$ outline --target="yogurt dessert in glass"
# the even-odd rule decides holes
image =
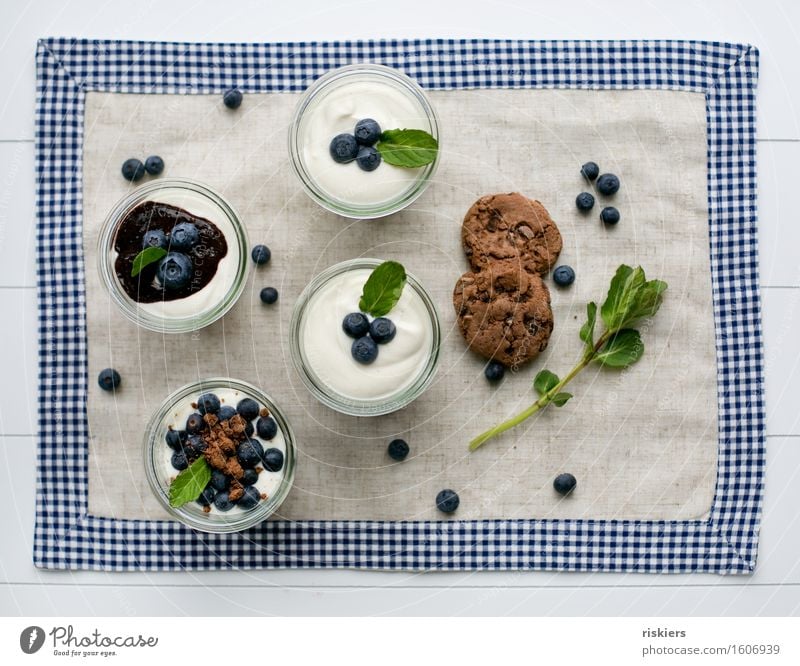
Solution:
[[[222,317],[235,303],[244,288],[247,259],[247,237],[244,227],[232,206],[213,190],[199,183],[182,179],[160,179],[137,189],[116,204],[103,224],[98,241],[98,261],[102,281],[125,317],[145,328],[161,332],[183,332],[199,329]],[[138,267],[140,256],[151,262]]]
[[[290,128],[289,145],[292,165],[307,193],[324,208],[350,218],[366,219],[384,216],[405,208],[423,193],[438,166],[438,156],[426,165],[414,168],[399,167],[384,161],[371,171],[360,167],[356,158],[345,164],[335,161],[331,154],[331,141],[336,135],[353,132],[358,123],[366,119],[374,120],[384,131],[394,129],[413,129],[425,131],[438,142],[440,125],[434,110],[422,89],[408,77],[388,67],[367,63],[347,66],[328,72],[313,83],[300,100]]]
[[[420,395],[433,381],[439,358],[440,342],[439,316],[433,301],[418,280],[409,274],[399,299],[386,317],[367,318],[359,307],[363,288],[375,268],[382,264],[381,260],[361,258],[339,263],[323,271],[306,286],[295,306],[290,328],[290,339],[292,360],[305,385],[320,402],[342,413],[358,416],[373,416],[390,413],[407,405]],[[381,341],[374,345],[360,337],[361,333],[346,332],[346,317],[361,315],[375,324],[388,319],[386,341],[376,336],[374,326],[363,337]],[[367,348],[367,358],[356,359],[364,350],[359,347],[363,342]]]
[[[251,384],[228,378],[210,378],[184,386],[168,397],[153,416],[147,428],[144,441],[144,461],[148,481],[157,499],[171,515],[188,526],[205,532],[227,532],[240,531],[264,520],[278,508],[291,489],[295,462],[294,438],[288,422],[269,396]],[[210,471],[206,485],[189,488],[178,507],[174,488],[171,496],[170,486],[194,464]]]

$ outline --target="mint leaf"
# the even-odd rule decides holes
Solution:
[[[664,281],[657,280],[647,281],[644,270],[640,267],[634,268],[621,264],[612,280],[606,300],[601,309],[601,316],[608,331],[615,331],[628,327],[640,318],[653,316],[659,310],[667,285]]]
[[[559,382],[558,376],[546,369],[542,369],[536,376],[533,384],[536,391],[541,395],[543,395],[555,387]]]
[[[392,129],[383,132],[376,148],[381,155],[383,160],[389,164],[400,167],[413,168],[424,166],[434,161],[438,151],[438,142],[430,133],[417,129]]]
[[[573,397],[571,393],[566,392],[560,392],[553,396],[551,401],[558,407],[562,407],[569,399]]]
[[[587,322],[581,327],[579,335],[581,340],[586,344],[587,350],[592,350],[594,346],[594,330],[596,321],[597,307],[595,302],[591,302],[587,304]]]
[[[135,277],[147,266],[163,258],[168,253],[165,249],[158,247],[148,247],[139,252],[134,259],[131,273],[131,277]]]
[[[372,272],[364,286],[359,303],[359,309],[363,312],[370,314],[375,317],[383,316],[389,313],[399,300],[407,279],[405,270],[401,263],[393,261],[386,261],[375,268]]]
[[[658,280],[653,280],[645,283],[639,290],[633,303],[629,309],[627,318],[622,322],[621,327],[625,328],[641,318],[653,316],[658,310],[663,300],[663,293],[668,288],[665,282]]]
[[[640,359],[644,350],[644,346],[638,331],[633,329],[623,329],[610,338],[606,344],[596,354],[595,359],[604,366],[618,368],[626,368]]]
[[[171,483],[169,489],[169,498],[170,506],[177,508],[197,499],[210,481],[211,479],[211,469],[204,457],[200,456],[191,466],[180,472]]]

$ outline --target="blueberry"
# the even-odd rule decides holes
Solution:
[[[343,133],[335,136],[331,141],[329,148],[331,156],[337,163],[348,163],[355,159],[358,155],[359,147],[356,137],[350,134]]]
[[[170,249],[175,251],[184,252],[190,251],[199,241],[199,232],[196,226],[190,222],[182,222],[175,225],[171,231],[170,238]]]
[[[193,262],[187,255],[176,252],[169,252],[165,257],[161,259],[158,265],[157,274],[159,282],[167,289],[173,290],[182,288],[186,286],[190,283],[193,273]]]
[[[255,444],[253,443],[259,440],[248,439],[240,443],[237,449],[237,458],[242,467],[249,468],[255,467],[260,461],[260,452]]]
[[[379,317],[370,322],[369,333],[371,338],[378,344],[384,344],[389,342],[396,336],[396,328],[394,324],[390,319],[383,317]]]
[[[266,245],[258,244],[253,247],[251,251],[251,257],[254,263],[258,265],[263,265],[269,262],[271,257],[271,251]]]
[[[245,433],[249,438],[253,435],[255,430],[253,424],[250,422],[246,422],[245,425]]]
[[[613,195],[620,189],[620,183],[619,179],[616,175],[608,173],[599,176],[596,185],[598,191],[604,195]]]
[[[181,471],[187,468],[189,464],[185,451],[175,451],[171,457],[171,463],[174,469]]]
[[[505,366],[499,362],[492,359],[486,366],[484,370],[484,374],[487,380],[491,382],[497,382],[503,379],[505,371]]]
[[[244,398],[237,403],[236,410],[246,421],[250,421],[256,418],[259,413],[259,406],[257,402],[251,398]]]
[[[217,395],[212,393],[206,393],[199,396],[197,400],[199,414],[215,414],[219,412],[221,405],[220,401]]]
[[[263,303],[269,305],[274,304],[278,299],[279,294],[277,290],[273,287],[266,287],[261,290],[260,294],[260,298]]]
[[[235,416],[237,412],[235,408],[229,405],[224,405],[220,407],[217,415],[220,421],[226,421]]]
[[[101,371],[98,376],[98,383],[101,389],[108,391],[115,391],[119,386],[121,382],[121,376],[114,368],[106,368]]]
[[[264,453],[262,457],[262,461],[265,469],[270,472],[278,472],[283,468],[284,462],[284,454],[280,449],[274,448],[269,448]]]
[[[242,477],[239,481],[244,486],[248,486],[253,485],[258,481],[259,473],[255,469],[249,468],[244,470],[244,473]]]
[[[185,427],[188,434],[196,434],[200,432],[205,426],[202,415],[198,413],[192,413],[187,419]]]
[[[210,506],[214,500],[217,493],[217,490],[209,483],[197,499],[196,502],[202,506]]]
[[[359,150],[356,160],[359,167],[365,171],[373,171],[378,167],[381,161],[381,155],[373,146],[362,146]]]
[[[555,283],[560,286],[569,286],[575,281],[575,272],[570,266],[562,265],[556,268],[553,273],[553,278]]]
[[[351,354],[356,361],[365,365],[374,362],[378,355],[378,347],[374,340],[366,336],[364,336],[353,341],[351,348]]]
[[[600,218],[603,223],[613,225],[618,223],[620,219],[620,214],[618,210],[614,207],[606,207],[601,210]]]
[[[565,496],[571,493],[575,488],[577,484],[576,478],[572,474],[566,473],[562,473],[557,476],[554,481],[553,484],[554,489],[560,494]]]
[[[590,181],[594,181],[598,177],[599,173],[599,166],[594,162],[590,161],[582,165],[581,169],[581,173],[584,177]]]
[[[278,428],[277,424],[272,417],[260,417],[256,423],[256,429],[258,436],[266,440],[271,440],[276,436]]]
[[[190,457],[195,457],[203,453],[207,448],[207,442],[199,435],[189,435],[184,446],[184,450],[188,453]]]
[[[358,338],[365,336],[369,331],[370,325],[369,320],[366,315],[360,312],[354,312],[345,316],[342,322],[342,327],[344,331],[349,337]]]
[[[437,494],[436,499],[436,505],[439,510],[445,513],[451,513],[455,512],[459,505],[460,501],[458,494],[454,491],[450,489],[444,489]]]
[[[163,172],[164,168],[164,163],[163,159],[159,156],[154,155],[148,157],[144,163],[144,167],[147,172],[152,175],[159,175]]]
[[[168,429],[165,439],[168,446],[174,450],[180,450],[182,445],[186,440],[188,434],[184,431],[179,431],[171,429]]]
[[[226,91],[223,96],[223,101],[226,107],[231,109],[235,109],[239,107],[242,102],[243,96],[242,92],[234,88]]]
[[[146,232],[143,237],[142,248],[155,247],[167,249],[169,242],[165,233],[159,229],[153,229]]]
[[[594,206],[595,200],[593,195],[587,192],[581,192],[576,198],[576,205],[579,210],[584,211],[588,211]]]
[[[226,512],[230,510],[234,507],[234,503],[230,499],[228,491],[221,491],[216,494],[213,501],[214,505],[219,511]]]
[[[139,181],[145,174],[145,165],[138,159],[132,158],[125,161],[122,166],[121,171],[124,178],[129,181]]]
[[[397,461],[401,461],[405,459],[409,452],[409,446],[405,440],[401,439],[393,439],[388,446],[388,453],[391,458]]]
[[[371,146],[379,140],[381,133],[381,129],[378,123],[374,120],[370,118],[360,120],[356,125],[354,132],[355,138],[359,145]]]
[[[230,477],[223,472],[219,470],[212,470],[212,474],[210,483],[216,490],[221,491],[228,490],[230,486]]]
[[[240,508],[247,510],[254,508],[259,502],[261,498],[258,490],[251,485],[244,488],[244,492],[237,503]]]

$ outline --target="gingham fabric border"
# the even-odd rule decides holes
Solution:
[[[344,567],[378,569],[543,569],[588,571],[749,573],[755,568],[764,467],[765,422],[756,225],[755,105],[758,53],[754,47],[734,44],[674,41],[515,41],[445,40],[251,44],[177,44],[56,38],[40,41],[37,56],[36,158],[39,321],[39,434],[34,562],[39,567],[114,570],[148,570],[286,567]],[[200,535],[176,523],[106,519],[88,515],[87,352],[82,250],[82,155],[84,94],[90,90],[151,93],[220,93],[234,85],[247,92],[301,90],[326,70],[360,60],[395,66],[429,89],[490,87],[659,88],[704,92],[707,100],[710,247],[718,366],[719,456],[716,495],[708,521],[503,520],[440,522],[270,522],[236,535]]]

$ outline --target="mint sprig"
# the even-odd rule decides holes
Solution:
[[[165,249],[158,247],[147,247],[138,253],[134,259],[131,273],[131,277],[135,277],[148,265],[160,260],[167,255],[167,251]]]
[[[626,368],[639,360],[645,350],[639,332],[631,327],[638,320],[655,315],[662,303],[667,284],[660,280],[647,280],[643,269],[621,265],[612,279],[606,299],[599,311],[605,329],[596,340],[597,304],[591,301],[587,306],[587,320],[580,330],[579,337],[584,343],[584,352],[580,361],[563,379],[545,368],[536,375],[533,385],[539,396],[538,400],[521,413],[485,432],[472,440],[468,447],[473,451],[490,439],[521,423],[551,403],[561,408],[573,395],[562,390],[578,373],[593,362],[612,368]]]
[[[438,143],[437,139],[424,130],[414,129],[393,129],[382,132],[379,142],[375,146],[384,161],[391,165],[406,168],[415,168],[427,165],[435,160],[438,150]]]
[[[172,481],[169,488],[169,501],[171,507],[177,508],[197,499],[210,481],[212,472],[205,458],[201,456],[187,468],[179,473]]]
[[[392,310],[399,300],[407,280],[407,276],[404,267],[396,261],[386,261],[375,268],[370,275],[363,288],[359,303],[359,309],[364,312],[376,317],[384,316]]]

